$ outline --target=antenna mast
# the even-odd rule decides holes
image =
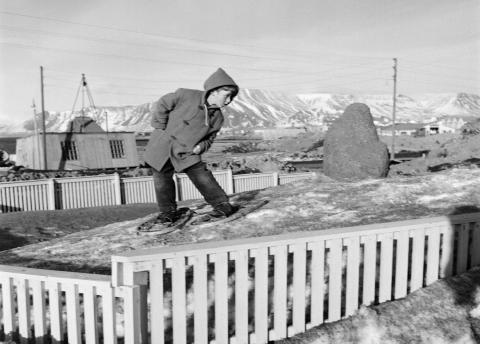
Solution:
[[[83,117],[85,114],[85,94],[87,95],[90,106],[91,107],[93,108],[95,112],[97,111],[96,107],[94,103],[93,98],[92,96],[84,73],[82,73],[82,76],[79,87],[78,87],[76,95],[72,109],[70,118],[74,115],[74,114],[76,103],[77,102],[80,91],[81,89],[82,91],[82,106],[81,111]]]

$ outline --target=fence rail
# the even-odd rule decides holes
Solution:
[[[480,213],[448,216],[289,234],[133,251],[112,257],[112,276],[105,276],[24,268],[0,265],[0,340],[9,337],[26,343],[32,337],[38,342],[67,343],[115,343],[119,340],[126,344],[149,343],[199,343],[263,343],[288,337],[317,325],[350,316],[363,304],[367,305],[398,299],[441,278],[461,273],[474,266],[480,265]]]
[[[104,176],[65,178],[59,178],[29,181],[4,182],[0,183],[0,213],[9,212],[66,209],[138,203],[148,203],[155,202],[155,196],[152,177],[120,178],[118,174]],[[280,175],[276,173],[268,173],[241,175],[232,175],[231,170],[213,172],[216,179],[228,194],[265,188],[304,179],[312,178],[315,173],[297,173],[286,175]],[[185,200],[202,198],[200,194],[185,174],[175,174],[174,179],[176,186],[177,200]]]

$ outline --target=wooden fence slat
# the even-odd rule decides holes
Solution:
[[[98,331],[97,326],[98,320],[97,293],[95,287],[89,287],[85,290],[83,299],[84,305],[84,310],[85,332],[85,338],[87,343],[98,344]]]
[[[62,294],[60,284],[57,282],[47,282],[49,302],[50,323],[51,335],[52,339],[59,344],[63,339],[63,331],[64,331],[62,319]]]
[[[440,274],[441,278],[443,278],[451,276],[453,272],[453,256],[454,234],[454,230],[450,224],[442,228],[442,244],[441,251],[442,249],[441,259],[441,263]]]
[[[228,343],[228,253],[225,252],[215,254],[215,327],[215,341],[219,343]]]
[[[268,251],[267,247],[256,249],[255,262],[255,344],[268,343]]]
[[[293,245],[293,285],[293,310],[292,314],[293,320],[293,330],[295,334],[300,333],[305,331],[305,312],[306,304],[305,300],[306,288],[306,243],[301,243]]]
[[[11,277],[1,277],[0,281],[2,288],[3,320],[4,332],[8,339],[12,339],[12,333],[16,330],[15,321],[15,305],[14,294],[13,281]]]
[[[150,310],[151,338],[151,343],[164,343],[165,338],[164,335],[165,328],[164,319],[164,286],[163,279],[164,275],[163,260],[154,263],[150,271],[149,280],[150,278],[150,294],[151,306]],[[195,320],[195,327],[197,324]]]
[[[195,343],[204,344],[208,344],[208,298],[207,259],[207,255],[203,254],[195,255],[194,270],[194,339]]]
[[[249,284],[248,275],[248,250],[239,250],[235,252],[235,331],[236,343],[248,343],[249,338],[248,319],[249,302],[248,295]]]
[[[468,249],[469,243],[470,226],[468,222],[463,224],[459,225],[458,235],[457,254],[457,265],[456,274],[461,274],[467,270],[467,266],[469,251]]]
[[[26,343],[28,338],[31,338],[30,327],[30,315],[31,311],[30,302],[29,285],[29,281],[24,278],[21,278],[17,280],[16,279],[17,285],[18,318],[19,324],[19,332],[21,340],[21,343]]]
[[[109,287],[104,290],[102,294],[102,302],[103,342],[105,344],[117,344],[116,327],[116,319],[115,298],[114,289]]]
[[[359,237],[352,237],[347,240],[348,251],[347,256],[347,267],[346,290],[346,299],[345,312],[347,316],[353,314],[358,308],[359,284],[359,274],[360,252],[360,242]]]
[[[408,276],[408,270],[409,238],[409,233],[406,231],[402,231],[395,234],[397,240],[396,251],[395,275],[394,298],[397,299],[402,298],[407,295]]]
[[[275,247],[273,251],[274,255],[274,293],[273,297],[274,317],[274,339],[281,339],[287,337],[287,269],[288,247],[285,245]]]
[[[418,230],[414,231],[413,235],[412,254],[411,277],[410,286],[410,292],[420,289],[423,285],[423,281],[425,250],[425,233],[424,229],[420,228]]]
[[[185,269],[185,256],[180,256],[173,259],[172,276],[172,301],[173,307],[172,311],[173,321],[173,342],[176,344],[186,344],[186,292]]]
[[[341,302],[342,280],[342,239],[333,239],[328,242],[330,250],[328,260],[329,271],[328,306],[328,321],[330,322],[335,321],[340,319],[341,315]]]
[[[45,319],[46,312],[45,291],[44,282],[39,280],[31,281],[33,301],[33,317],[34,321],[35,337],[37,338],[37,342],[43,343],[45,338],[46,333],[46,317]]]
[[[141,310],[141,287],[138,285],[131,286],[124,286],[124,303],[125,309],[124,314],[125,344],[139,344],[141,341],[142,330],[140,326],[141,326],[141,317],[142,319]]]
[[[79,293],[78,289],[78,285],[73,283],[65,285],[66,295],[67,319],[67,326],[68,344],[81,344],[82,342],[80,316]]]
[[[375,235],[370,235],[364,237],[364,252],[363,287],[362,304],[369,305],[373,303],[375,299],[375,290],[376,268],[376,259],[377,243]]]
[[[324,322],[324,305],[325,283],[325,276],[324,272],[325,266],[325,241],[317,241],[311,244],[312,250],[311,277],[311,326],[316,326]]]
[[[393,233],[381,235],[381,246],[380,269],[379,292],[379,303],[387,301],[391,299],[392,279],[393,248]]]
[[[426,285],[429,285],[437,280],[438,280],[439,274],[440,247],[440,232],[437,228],[432,228],[427,230],[428,240],[427,263],[426,281]]]

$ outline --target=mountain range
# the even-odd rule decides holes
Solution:
[[[392,95],[363,95],[321,94],[309,94],[293,95],[285,93],[252,89],[242,89],[233,103],[224,110],[225,122],[224,127],[232,129],[267,128],[301,126],[319,126],[328,122],[339,116],[350,103],[359,102],[367,104],[370,108],[376,124],[391,124],[393,101]],[[425,94],[413,97],[400,94],[396,99],[396,122],[428,122],[447,117],[461,117],[465,119],[480,118],[480,96],[475,94],[458,93],[456,94]],[[112,131],[134,131],[138,132],[151,131],[150,122],[150,111],[152,103],[142,105],[117,107],[105,106],[84,109],[83,114],[94,118],[101,127]],[[49,110],[46,114],[46,131],[55,132],[65,131],[70,120],[83,113],[79,110],[73,114],[69,111],[55,112]],[[14,131],[19,132],[32,131],[35,127],[32,119],[14,127],[0,126],[0,132]]]

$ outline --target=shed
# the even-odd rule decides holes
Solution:
[[[43,155],[42,134],[29,136],[17,139],[16,160],[17,165],[21,165],[33,169],[64,170],[94,169],[105,168],[117,168],[138,166],[138,158],[134,132],[105,132],[91,117],[81,116],[70,121],[67,132],[46,132],[47,167],[43,167]]]

